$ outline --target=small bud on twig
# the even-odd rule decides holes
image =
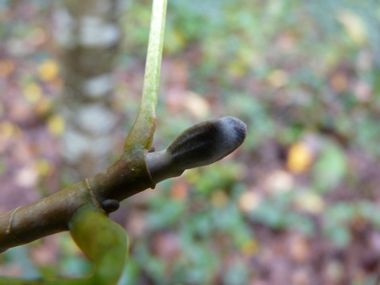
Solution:
[[[156,183],[168,178],[181,175],[187,169],[208,165],[221,159],[229,154],[242,144],[246,136],[247,127],[245,123],[238,119],[233,117],[224,117],[220,119],[207,121],[197,124],[180,134],[165,151],[155,152],[148,152],[146,155],[146,161],[153,180]]]

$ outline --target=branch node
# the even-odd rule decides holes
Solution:
[[[101,204],[97,198],[93,190],[88,178],[85,179],[85,180],[87,188],[88,188],[93,202],[95,206],[103,212],[105,213],[105,211],[102,206]]]
[[[12,213],[10,219],[9,218],[9,222],[6,232],[6,234],[10,234],[11,232],[12,223],[14,216],[16,212],[20,207],[17,207]]]

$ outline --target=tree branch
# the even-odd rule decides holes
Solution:
[[[146,166],[143,152],[135,153],[122,157],[111,166],[105,170],[88,179],[94,195],[92,195],[87,182],[83,181],[62,190],[33,204],[10,211],[0,216],[0,252],[12,247],[22,245],[43,237],[63,231],[68,230],[68,223],[77,209],[83,205],[89,203],[100,205],[102,210],[108,213],[117,209],[117,203],[141,191],[154,186]]]
[[[154,188],[157,183],[163,180],[180,175],[187,169],[207,165],[221,159],[236,149],[244,141],[246,134],[246,125],[238,119],[231,117],[225,117],[218,120],[207,121],[196,125],[186,130],[176,138],[166,151],[152,152],[141,150],[125,154],[110,167],[90,178],[62,190],[33,204],[10,211],[0,216],[0,253],[11,247],[25,244],[48,235],[68,230],[68,224],[75,211],[85,204],[92,203],[104,212],[109,213],[116,210],[119,202],[148,188]]]

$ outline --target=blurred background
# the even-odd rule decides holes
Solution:
[[[377,1],[332,0],[328,1],[296,0],[195,0],[191,1],[169,0],[158,110],[158,125],[153,145],[159,150],[164,149],[183,130],[200,121],[231,115],[241,119],[248,125],[247,139],[237,151],[211,166],[186,171],[182,177],[162,182],[153,190],[147,190],[123,202],[121,208],[110,217],[127,229],[130,245],[129,257],[120,284],[224,284],[228,285],[263,284],[378,284],[380,280],[380,123],[380,7]],[[69,79],[66,47],[56,38],[63,32],[56,15],[66,3],[43,0],[1,0],[0,8],[0,214],[38,200],[96,172],[88,166],[69,165],[65,157],[65,131],[74,124],[62,110],[67,102],[67,83]],[[114,63],[113,88],[105,104],[112,115],[112,132],[101,136],[113,139],[107,143],[106,160],[98,167],[105,167],[117,159],[122,151],[124,140],[135,118],[141,94],[150,20],[151,0],[130,1],[119,1],[115,19],[122,25],[117,51],[107,51]],[[89,272],[91,266],[72,241],[68,233],[61,233],[0,254],[0,274],[9,276],[46,277]],[[104,97],[98,96],[88,101],[99,103]],[[71,145],[80,145],[74,140],[66,140]],[[92,116],[102,117],[102,112]]]

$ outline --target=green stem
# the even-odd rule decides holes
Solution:
[[[167,0],[153,0],[151,23],[145,73],[142,96],[139,111],[135,122],[125,141],[124,152],[130,152],[136,149],[148,149],[151,145],[156,126],[156,109],[158,93],[160,73],[162,56],[165,21],[167,4]]]

